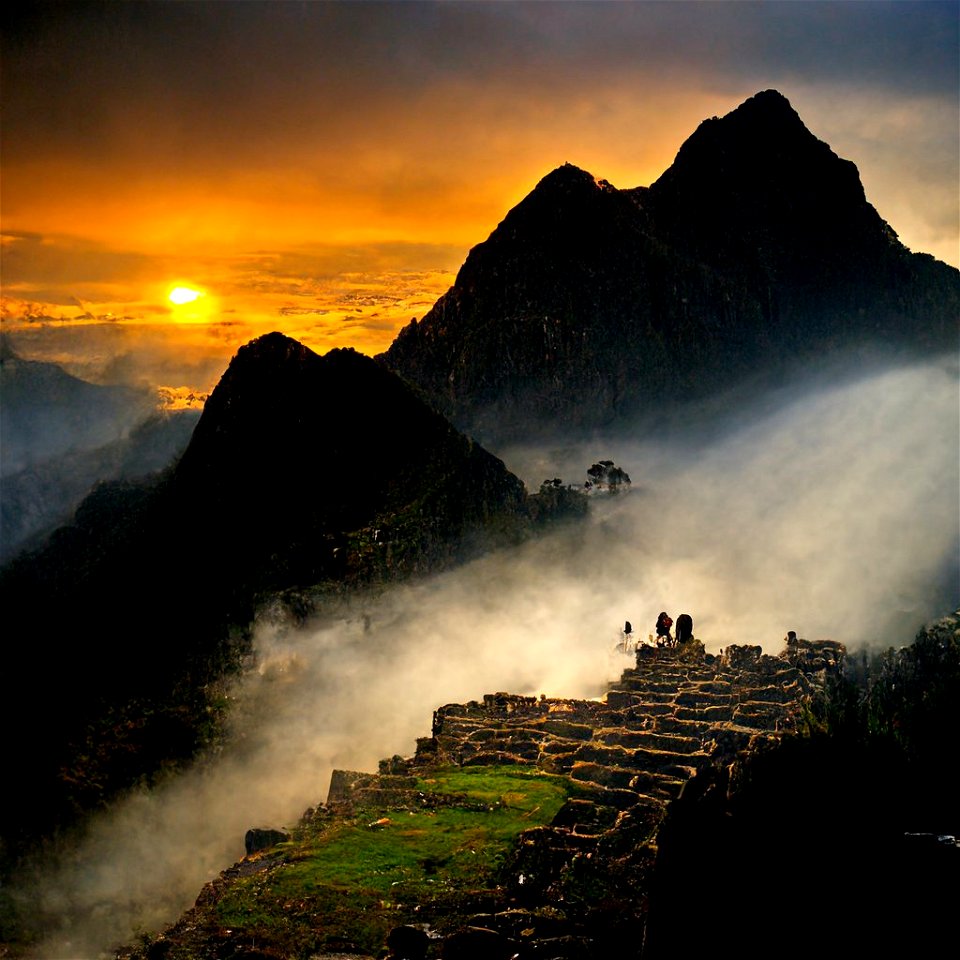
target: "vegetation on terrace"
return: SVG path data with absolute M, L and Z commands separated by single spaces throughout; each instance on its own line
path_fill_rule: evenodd
M 391 929 L 403 923 L 442 925 L 443 918 L 475 910 L 499 895 L 499 877 L 522 831 L 549 823 L 578 786 L 571 780 L 527 768 L 487 766 L 439 770 L 417 781 L 418 806 L 390 805 L 355 810 L 350 817 L 333 817 L 324 811 L 303 818 L 289 840 L 247 861 L 240 875 L 209 886 L 195 908 L 178 924 L 162 955 L 168 960 L 180 960 L 210 954 L 213 931 L 226 940 L 266 944 L 287 958 L 307 957 L 319 950 L 351 950 L 377 955 Z M 154 957 L 162 940 L 135 956 Z M 200 937 L 195 942 L 187 932 L 193 928 Z

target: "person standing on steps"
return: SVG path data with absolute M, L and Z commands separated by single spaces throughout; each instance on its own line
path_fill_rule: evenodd
M 661 612 L 656 623 L 656 643 L 658 647 L 667 646 L 671 644 L 672 640 L 670 629 L 672 627 L 673 621 L 666 612 Z
M 676 642 L 678 645 L 688 642 L 693 639 L 693 624 L 692 617 L 688 614 L 682 614 L 677 618 L 676 627 Z
M 618 641 L 615 648 L 616 651 L 623 654 L 629 654 L 633 652 L 635 648 L 635 642 L 633 634 L 633 630 L 631 622 L 627 620 L 620 632 Z

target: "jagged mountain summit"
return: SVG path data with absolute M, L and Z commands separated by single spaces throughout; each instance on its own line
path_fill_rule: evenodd
M 870 345 L 897 350 L 937 351 L 957 348 L 960 272 L 925 255 L 909 252 L 866 199 L 855 164 L 839 157 L 807 129 L 784 95 L 768 89 L 725 116 L 704 121 L 681 148 L 672 166 L 650 187 L 621 190 L 568 163 L 548 174 L 468 256 L 451 288 L 422 320 L 409 323 L 379 360 L 417 384 L 461 428 L 487 442 L 598 427 L 673 402 L 704 397 L 751 377 L 843 348 Z
M 374 525 L 370 532 L 394 566 L 431 566 L 425 552 L 449 552 L 471 524 L 479 525 L 498 511 L 517 511 L 524 501 L 524 486 L 500 461 L 458 433 L 393 374 L 351 349 L 339 349 L 320 356 L 294 340 L 273 332 L 241 348 L 208 401 L 195 433 L 172 478 L 172 493 L 183 511 L 202 517 L 209 530 L 229 542 L 229 563 L 246 554 L 268 562 L 257 576 L 272 589 L 355 573 L 348 533 Z M 422 523 L 420 531 L 399 533 L 413 504 Z

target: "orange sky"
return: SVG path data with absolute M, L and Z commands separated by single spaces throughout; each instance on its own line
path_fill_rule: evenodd
M 858 166 L 869 199 L 909 247 L 958 264 L 957 7 L 956 3 L 363 3 L 170 3 L 27 5 L 4 24 L 2 189 L 3 327 L 23 356 L 58 360 L 83 377 L 209 391 L 237 346 L 259 333 L 278 328 L 322 352 L 337 345 L 378 353 L 412 316 L 422 316 L 449 285 L 465 256 L 549 170 L 568 160 L 621 187 L 649 184 L 669 165 L 680 145 L 703 118 L 725 113 L 762 88 L 783 91 L 812 132 Z M 178 283 L 205 292 L 194 305 L 174 307 L 166 295 Z

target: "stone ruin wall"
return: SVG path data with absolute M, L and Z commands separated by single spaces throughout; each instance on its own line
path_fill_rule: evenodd
M 698 640 L 672 648 L 638 647 L 635 661 L 598 701 L 496 694 L 463 704 L 447 704 L 434 712 L 431 736 L 418 739 L 414 756 L 381 760 L 379 773 L 334 770 L 326 803 L 304 815 L 304 822 L 384 809 L 419 809 L 436 799 L 418 791 L 418 779 L 441 767 L 514 764 L 570 777 L 578 787 L 549 824 L 521 832 L 513 855 L 500 872 L 497 889 L 431 918 L 442 930 L 439 957 L 497 960 L 513 957 L 576 960 L 623 954 L 622 942 L 631 943 L 631 956 L 643 956 L 657 856 L 657 838 L 672 803 L 690 783 L 709 783 L 718 771 L 730 774 L 724 782 L 735 783 L 738 763 L 803 729 L 806 714 L 843 670 L 845 647 L 831 641 L 792 641 L 778 656 L 764 655 L 760 646 L 730 646 L 719 656 L 708 655 Z M 400 926 L 390 933 L 390 957 L 426 957 L 423 931 Z M 277 841 L 249 832 L 247 858 L 221 876 L 221 882 L 266 868 L 257 851 Z M 406 937 L 422 938 L 414 952 L 397 946 Z M 198 901 L 216 897 L 217 883 L 212 883 Z
M 401 801 L 406 778 L 434 767 L 485 764 L 521 764 L 568 776 L 595 791 L 599 803 L 623 811 L 639 806 L 661 815 L 697 771 L 710 764 L 727 763 L 795 732 L 813 701 L 825 693 L 829 679 L 841 675 L 845 650 L 839 642 L 798 640 L 776 656 L 763 654 L 760 646 L 729 646 L 720 656 L 708 655 L 698 641 L 674 648 L 638 647 L 635 667 L 627 669 L 600 700 L 577 700 L 496 693 L 485 695 L 482 701 L 444 705 L 434 712 L 431 737 L 418 739 L 415 756 L 381 761 L 379 774 L 333 771 L 327 805 L 369 806 L 380 800 Z
M 726 770 L 733 784 L 739 762 L 799 731 L 813 702 L 827 694 L 830 681 L 842 673 L 845 649 L 832 641 L 792 641 L 779 656 L 764 655 L 760 646 L 729 646 L 721 656 L 709 655 L 696 640 L 675 648 L 639 647 L 635 661 L 598 701 L 488 694 L 480 701 L 445 705 L 434 712 L 432 735 L 418 740 L 415 756 L 381 761 L 379 774 L 334 771 L 325 811 L 348 814 L 359 808 L 417 808 L 423 801 L 415 777 L 447 765 L 517 764 L 571 777 L 579 787 L 548 826 L 533 827 L 520 835 L 517 848 L 502 877 L 502 898 L 473 915 L 453 917 L 462 934 L 499 938 L 504 956 L 547 956 L 571 960 L 606 955 L 611 946 L 602 942 L 603 935 L 643 939 L 657 858 L 657 837 L 671 804 L 702 770 Z M 492 939 L 483 956 L 493 958 Z

